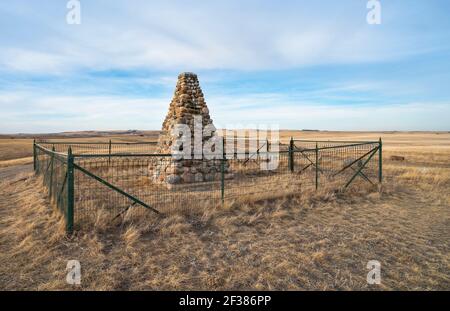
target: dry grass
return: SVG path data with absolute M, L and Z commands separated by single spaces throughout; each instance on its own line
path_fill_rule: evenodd
M 101 221 L 89 231 L 79 232 L 69 238 L 64 235 L 63 222 L 50 208 L 44 194 L 35 190 L 42 184 L 35 178 L 28 175 L 25 181 L 13 182 L 6 180 L 0 181 L 0 289 L 93 289 L 97 290 L 160 289 L 305 289 L 332 290 L 371 289 L 450 289 L 449 229 L 450 183 L 449 134 L 436 134 L 439 139 L 431 140 L 431 134 L 399 134 L 397 140 L 385 138 L 384 188 L 381 193 L 364 188 L 352 189 L 343 195 L 326 189 L 310 193 L 305 190 L 294 197 L 266 199 L 261 202 L 226 206 L 222 209 L 212 209 L 202 205 L 188 213 L 182 210 L 161 219 L 150 215 L 143 221 L 136 221 L 132 218 L 112 229 L 103 226 Z M 65 284 L 66 264 L 69 259 L 79 259 L 82 266 L 82 285 L 77 288 Z M 370 286 L 366 284 L 367 262 L 374 258 L 382 263 L 382 285 Z M 387 160 L 391 154 L 405 156 L 407 160 L 400 162 Z M 344 139 L 364 139 L 359 133 Z M 408 139 L 413 147 L 405 144 Z
M 13 135 L 6 136 L 0 136 L 0 161 L 29 157 L 33 156 L 32 151 L 33 138 L 20 138 Z M 79 137 L 49 136 L 43 135 L 45 136 L 33 135 L 38 139 L 51 139 L 56 141 L 79 142 L 103 142 L 107 143 L 110 139 L 116 142 L 154 141 L 157 140 L 157 135 L 158 131 L 148 131 L 145 135 L 141 136 L 131 135 L 113 135 L 93 137 Z
M 10 160 L 32 156 L 32 149 L 33 139 L 23 139 L 9 138 L 7 139 L 0 139 L 0 161 Z
M 33 157 L 24 157 L 26 158 L 22 158 L 14 159 L 10 160 L 0 161 L 0 168 L 8 167 L 12 166 L 29 164 L 33 163 Z

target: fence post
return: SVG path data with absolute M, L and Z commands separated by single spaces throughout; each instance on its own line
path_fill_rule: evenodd
M 292 173 L 294 170 L 294 143 L 293 138 L 291 135 L 289 146 L 289 168 Z
M 222 147 L 223 145 L 221 164 L 221 197 L 222 207 L 224 204 L 224 200 L 225 182 L 225 177 L 224 179 L 225 171 L 225 146 L 223 142 Z
M 51 159 L 50 174 L 49 192 L 49 196 L 50 200 L 52 199 L 53 185 L 53 178 L 54 162 L 54 158 L 55 148 L 53 144 L 52 151 Z
M 36 145 L 36 141 L 37 140 L 33 139 L 33 169 L 36 174 L 37 168 L 37 162 Z
M 315 152 L 315 187 L 316 191 L 318 189 L 319 177 L 319 170 L 318 153 L 318 145 L 316 141 Z
M 378 166 L 378 167 L 379 173 L 378 171 L 379 182 L 381 185 L 382 181 L 382 141 L 380 136 L 379 140 L 378 161 L 379 161 Z
M 66 230 L 69 234 L 73 232 L 74 212 L 74 160 L 71 147 L 70 146 L 68 150 L 67 169 L 67 201 L 66 224 Z
M 109 150 L 108 155 L 109 153 L 108 165 L 110 165 L 111 159 L 112 144 L 111 139 L 109 141 Z

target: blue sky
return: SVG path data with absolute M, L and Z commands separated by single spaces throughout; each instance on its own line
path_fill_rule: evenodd
M 173 93 L 178 73 L 190 70 L 198 74 L 213 120 L 218 128 L 264 124 L 278 124 L 281 129 L 359 130 L 450 130 L 450 2 L 446 0 L 381 0 L 382 18 L 380 26 L 366 23 L 367 0 L 331 1 L 227 1 L 81 1 L 81 25 L 66 24 L 67 0 L 28 1 L 20 0 L 0 2 L 0 133 L 70 131 L 75 130 L 160 129 Z

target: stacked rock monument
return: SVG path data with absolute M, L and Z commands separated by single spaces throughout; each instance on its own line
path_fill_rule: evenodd
M 149 175 L 154 182 L 170 185 L 209 181 L 221 180 L 222 168 L 229 179 L 229 165 L 225 159 L 222 167 L 222 159 L 206 159 L 201 149 L 194 150 L 194 146 L 199 143 L 203 146 L 207 141 L 216 141 L 218 145 L 223 143 L 218 135 L 209 114 L 209 110 L 207 106 L 196 74 L 187 72 L 179 75 L 173 99 L 170 104 L 168 112 L 162 126 L 162 133 L 159 138 L 156 153 L 163 154 L 172 154 L 173 149 L 177 149 L 180 144 L 180 137 L 178 132 L 174 128 L 183 125 L 188 126 L 193 137 L 189 137 L 190 141 L 190 150 L 186 150 L 191 154 L 191 158 L 161 157 L 156 158 L 153 162 L 149 164 Z M 202 129 L 209 128 L 208 135 L 202 135 Z M 189 145 L 183 145 L 181 149 L 186 148 Z

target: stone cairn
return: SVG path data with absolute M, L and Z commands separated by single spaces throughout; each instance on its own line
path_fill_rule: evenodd
M 219 180 L 221 179 L 221 164 L 222 160 L 218 159 L 206 160 L 202 154 L 202 158 L 198 159 L 194 157 L 194 125 L 198 126 L 195 122 L 194 118 L 201 119 L 201 127 L 209 126 L 213 128 L 210 136 L 202 137 L 202 145 L 214 135 L 222 145 L 222 141 L 217 135 L 216 130 L 212 123 L 206 103 L 196 74 L 187 72 L 179 74 L 174 96 L 169 106 L 169 110 L 162 126 L 162 133 L 159 138 L 156 153 L 165 154 L 171 154 L 173 145 L 178 137 L 172 135 L 172 131 L 175 126 L 179 124 L 183 124 L 188 125 L 192 135 L 191 142 L 191 159 L 177 159 L 173 157 L 165 157 L 157 158 L 149 165 L 148 169 L 152 180 L 157 183 L 165 184 L 170 188 L 172 185 Z M 227 179 L 230 178 L 228 161 L 224 161 L 224 173 Z

